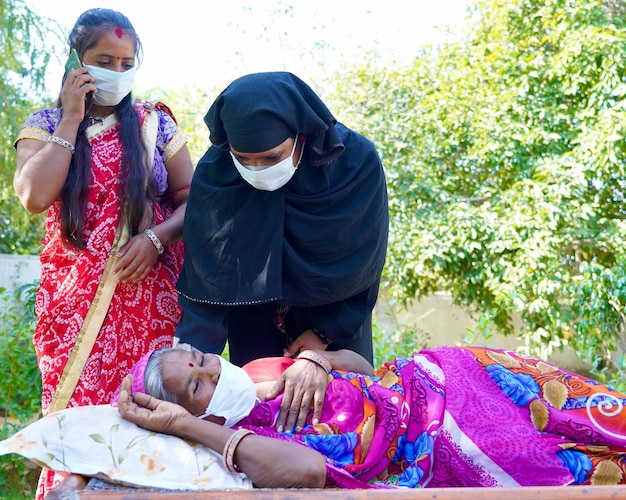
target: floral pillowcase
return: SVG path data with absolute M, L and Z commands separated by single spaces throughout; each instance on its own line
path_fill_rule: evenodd
M 112 483 L 130 486 L 183 490 L 227 489 L 252 489 L 252 482 L 243 474 L 228 472 L 223 465 L 221 455 L 210 449 L 173 436 L 151 432 L 121 418 L 117 409 L 108 405 L 69 408 L 49 415 L 32 423 L 11 437 L 0 442 L 0 455 L 18 454 L 31 460 L 39 465 L 56 471 L 69 472 L 107 480 Z

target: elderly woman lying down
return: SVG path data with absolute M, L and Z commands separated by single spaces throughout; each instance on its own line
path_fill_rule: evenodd
M 297 360 L 267 357 L 238 368 L 219 356 L 186 349 L 166 349 L 147 354 L 123 382 L 117 406 L 122 417 L 147 429 L 173 435 L 199 443 L 222 454 L 227 469 L 244 472 L 256 487 L 324 487 L 365 488 L 369 487 L 548 486 L 580 484 L 625 484 L 626 480 L 626 396 L 606 386 L 542 361 L 503 350 L 472 347 L 442 347 L 421 351 L 410 358 L 397 357 L 372 373 L 365 361 L 352 351 L 304 351 Z M 314 363 L 328 382 L 323 405 L 306 415 L 289 415 L 294 431 L 280 432 L 283 423 L 277 423 L 282 397 L 264 401 L 264 394 L 292 363 Z

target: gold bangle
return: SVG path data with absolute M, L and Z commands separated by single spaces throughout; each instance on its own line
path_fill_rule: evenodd
M 149 228 L 148 228 L 144 230 L 144 232 L 155 246 L 157 250 L 159 255 L 163 253 L 164 251 L 164 247 L 160 240 L 153 231 Z
M 232 434 L 227 441 L 223 451 L 223 462 L 226 469 L 230 472 L 241 472 L 240 468 L 234 463 L 234 455 L 237 447 L 243 438 L 244 439 L 247 435 L 256 434 L 252 431 L 247 429 L 239 429 Z
M 75 152 L 75 147 L 68 141 L 60 137 L 54 135 L 50 135 L 47 139 L 47 141 L 46 142 L 58 144 L 67 150 L 72 154 L 76 153 Z
M 310 350 L 306 350 L 298 353 L 297 359 L 305 359 L 314 363 L 321 367 L 325 370 L 328 375 L 332 369 L 331 364 L 325 358 L 314 351 Z

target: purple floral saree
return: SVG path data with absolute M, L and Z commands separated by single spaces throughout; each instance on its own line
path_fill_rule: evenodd
M 577 484 L 624 484 L 626 480 L 626 397 L 606 386 L 539 360 L 503 350 L 467 347 L 442 347 L 422 351 L 411 358 L 398 358 L 381 366 L 373 377 L 338 371 L 331 371 L 321 422 L 296 432 L 279 434 L 274 430 L 281 398 L 258 404 L 241 425 L 263 435 L 298 442 L 319 451 L 326 457 L 328 485 L 346 488 L 387 487 L 477 487 L 550 486 Z M 274 357 L 263 361 L 271 364 Z

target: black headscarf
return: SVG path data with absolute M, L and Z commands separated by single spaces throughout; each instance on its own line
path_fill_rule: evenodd
M 184 224 L 185 262 L 178 284 L 178 291 L 192 300 L 223 305 L 238 305 L 280 301 L 296 306 L 320 305 L 344 300 L 378 283 L 386 252 L 388 221 L 386 185 L 381 163 L 372 142 L 338 123 L 321 100 L 306 84 L 290 73 L 278 72 L 253 74 L 237 79 L 217 98 L 205 117 L 213 144 L 198 163 L 192 183 Z M 301 163 L 292 179 L 283 187 L 275 191 L 256 190 L 241 178 L 228 152 L 230 143 L 240 152 L 264 151 L 274 148 L 285 134 L 306 134 L 305 149 Z
M 312 89 L 304 82 L 290 73 L 284 72 L 251 74 L 237 79 L 220 94 L 205 116 L 205 122 L 209 128 L 211 143 L 227 151 L 230 145 L 239 152 L 254 153 L 270 150 L 297 133 L 306 133 L 308 149 L 314 154 L 310 160 L 312 165 L 325 164 L 342 153 L 344 146 L 335 129 L 336 120 L 326 106 Z

